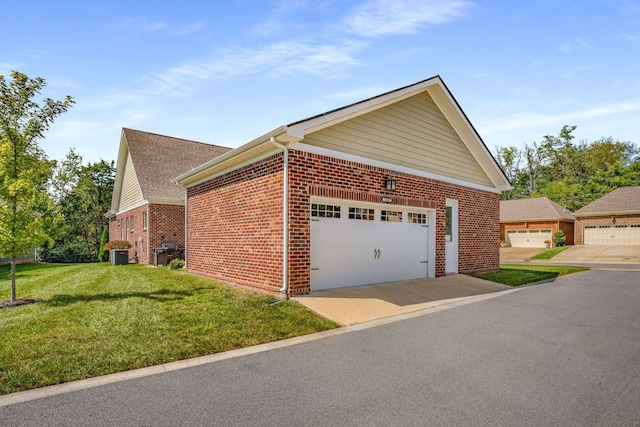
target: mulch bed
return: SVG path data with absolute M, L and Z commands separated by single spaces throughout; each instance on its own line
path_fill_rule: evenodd
M 18 299 L 14 301 L 8 300 L 0 301 L 0 309 L 7 308 L 15 307 L 17 306 L 36 303 L 38 301 L 34 299 Z

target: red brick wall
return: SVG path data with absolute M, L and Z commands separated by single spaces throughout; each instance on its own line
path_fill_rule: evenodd
M 572 222 L 558 221 L 546 221 L 542 222 L 524 222 L 504 223 L 500 224 L 500 241 L 506 241 L 506 230 L 523 229 L 551 229 L 552 235 L 552 242 L 554 234 L 560 229 L 565 233 L 566 239 L 565 244 L 570 245 L 574 245 L 574 225 Z M 555 247 L 555 244 L 551 245 Z
M 187 267 L 191 272 L 238 284 L 251 286 L 275 292 L 282 286 L 283 211 L 283 177 L 282 154 L 278 154 L 188 189 L 188 230 Z
M 445 271 L 444 239 L 445 217 L 445 202 L 447 198 L 459 200 L 459 273 L 496 271 L 499 267 L 499 195 L 358 163 L 291 150 L 289 170 L 290 189 L 289 206 L 289 288 L 291 294 L 304 294 L 310 291 L 310 240 L 309 207 L 311 195 L 379 202 L 382 197 L 391 197 L 394 204 L 436 208 L 436 275 L 443 275 Z M 282 153 L 190 188 L 188 204 L 188 267 L 190 271 L 227 281 L 274 291 L 282 286 Z M 397 190 L 390 193 L 380 187 L 386 175 L 393 175 L 397 182 Z
M 110 235 L 109 240 L 128 240 L 131 244 L 129 251 L 129 262 L 147 262 L 148 254 L 146 244 L 147 237 L 146 229 L 143 228 L 143 212 L 147 212 L 147 205 L 144 205 L 121 213 L 110 220 Z M 133 228 L 131 225 L 131 218 L 133 218 Z M 127 230 L 127 218 L 129 226 Z
M 138 207 L 119 214 L 110 220 L 110 240 L 127 240 L 131 242 L 132 247 L 129 251 L 130 262 L 139 262 L 153 264 L 153 248 L 160 246 L 163 241 L 175 243 L 182 247 L 184 246 L 184 206 L 160 204 L 150 204 Z M 147 212 L 147 228 L 143 227 L 143 212 Z M 129 225 L 129 229 L 125 230 L 128 218 L 131 225 L 131 217 L 133 217 L 133 228 Z
M 606 216 L 598 217 L 588 217 L 576 218 L 575 227 L 575 245 L 583 245 L 583 238 L 584 226 L 589 225 L 625 225 L 640 224 L 640 216 L 636 215 L 621 216 L 615 215 L 615 224 L 611 218 L 611 214 Z

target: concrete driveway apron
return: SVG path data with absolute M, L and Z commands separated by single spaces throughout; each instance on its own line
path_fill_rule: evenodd
M 317 313 L 342 325 L 350 325 L 430 308 L 436 307 L 479 295 L 513 289 L 512 287 L 460 274 L 456 274 L 432 279 L 423 279 L 335 289 L 313 292 L 309 295 L 294 297 L 295 300 Z

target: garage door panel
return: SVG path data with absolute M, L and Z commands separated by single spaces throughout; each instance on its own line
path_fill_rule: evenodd
M 433 212 L 429 210 L 392 206 L 378 207 L 344 201 L 329 200 L 322 203 L 341 207 L 340 218 L 311 218 L 311 290 L 316 290 L 428 277 L 429 271 L 429 245 L 430 231 L 426 224 L 408 223 L 408 210 L 424 214 L 425 219 Z M 370 208 L 375 210 L 375 216 L 366 215 L 368 219 L 349 219 L 350 208 L 355 205 L 368 213 Z M 382 221 L 381 210 L 393 209 L 391 214 L 387 211 L 385 215 L 393 220 L 401 219 L 405 222 L 392 222 Z
M 507 238 L 508 242 L 511 247 L 536 247 L 545 248 L 545 240 L 552 240 L 552 235 L 551 230 L 543 229 L 535 230 L 522 229 L 518 230 L 507 230 Z
M 585 245 L 640 245 L 640 224 L 632 224 L 628 225 L 588 225 L 584 227 L 584 236 L 583 240 Z

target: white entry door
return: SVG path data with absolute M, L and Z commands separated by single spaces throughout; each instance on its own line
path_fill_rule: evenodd
M 458 209 L 459 205 L 458 200 L 448 199 L 446 201 L 445 214 L 445 274 L 453 274 L 458 273 Z
M 311 206 L 311 291 L 358 285 L 431 277 L 435 275 L 433 257 L 435 242 L 431 237 L 430 230 L 433 225 L 434 212 L 430 210 L 400 206 L 367 204 L 331 199 L 313 199 Z

